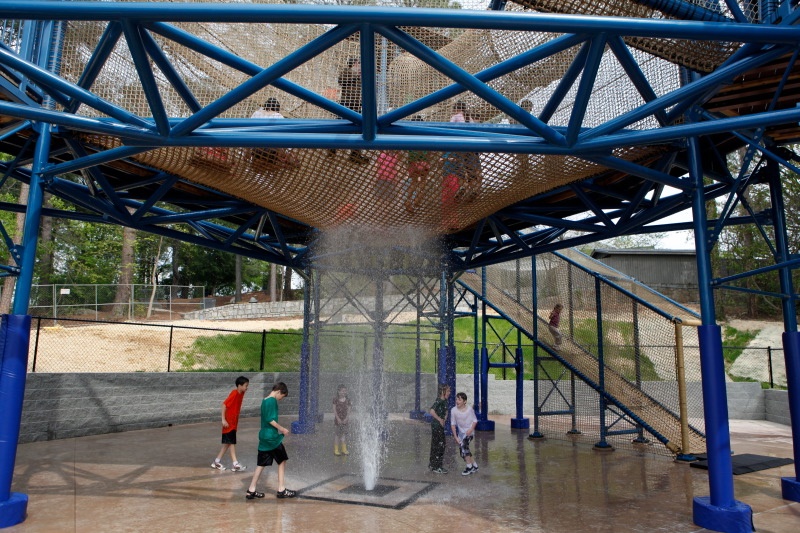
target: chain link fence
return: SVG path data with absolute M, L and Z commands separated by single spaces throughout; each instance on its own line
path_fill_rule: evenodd
M 723 346 L 723 351 L 726 361 L 727 373 L 732 381 L 743 381 L 760 382 L 762 387 L 786 389 L 787 385 L 786 370 L 783 348 L 775 348 L 771 346 L 761 347 L 745 347 Z
M 52 285 L 32 285 L 29 309 L 30 315 L 55 319 L 72 318 L 99 320 L 134 320 L 154 317 L 166 320 L 179 319 L 185 313 L 215 306 L 215 298 L 204 298 L 205 286 L 156 285 L 136 284 L 52 284 Z
M 185 326 L 173 324 L 156 324 L 43 317 L 32 318 L 28 364 L 28 372 L 80 373 L 85 372 L 173 372 L 177 371 L 296 372 L 300 371 L 300 356 L 303 337 L 301 330 L 271 331 L 260 329 L 254 320 L 254 330 L 238 330 Z M 342 346 L 322 354 L 321 365 L 324 371 L 341 370 L 345 366 L 336 354 L 340 352 L 368 361 L 374 348 L 372 334 L 354 329 L 349 332 L 324 333 L 327 346 Z M 436 346 L 434 340 L 422 339 L 420 345 L 421 372 L 436 373 Z M 384 343 L 398 353 L 414 353 L 415 339 L 413 335 L 390 332 Z M 387 372 L 414 373 L 413 358 L 386 360 Z M 314 344 L 313 335 L 308 342 Z

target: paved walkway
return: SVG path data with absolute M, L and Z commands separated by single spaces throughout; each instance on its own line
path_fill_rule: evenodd
M 247 501 L 244 497 L 255 462 L 258 420 L 243 419 L 239 437 L 239 458 L 250 468 L 244 473 L 214 471 L 208 466 L 218 450 L 218 425 L 206 423 L 20 445 L 12 490 L 30 495 L 27 520 L 3 533 L 118 532 L 383 532 L 394 531 L 435 532 L 445 531 L 472 532 L 701 532 L 692 522 L 692 496 L 708 495 L 707 472 L 673 462 L 669 457 L 627 450 L 595 452 L 587 442 L 555 440 L 528 441 L 526 430 L 511 430 L 508 417 L 492 417 L 498 425 L 494 433 L 479 433 L 473 447 L 480 470 L 467 478 L 460 475 L 462 463 L 450 441 L 447 454 L 448 475 L 437 475 L 427 471 L 430 431 L 426 424 L 399 418 L 391 421 L 386 463 L 377 490 L 367 494 L 360 486 L 360 449 L 353 443 L 350 457 L 332 456 L 332 424 L 326 420 L 313 435 L 290 435 L 285 442 L 291 459 L 287 467 L 287 486 L 301 492 L 295 500 L 275 499 L 275 467 L 267 469 L 258 488 L 267 493 L 266 499 Z M 734 477 L 737 498 L 753 507 L 755 525 L 759 533 L 782 533 L 795 530 L 800 522 L 800 504 L 780 499 L 780 476 L 795 476 L 792 465 Z M 734 451 L 791 458 L 790 428 L 765 421 L 731 421 Z

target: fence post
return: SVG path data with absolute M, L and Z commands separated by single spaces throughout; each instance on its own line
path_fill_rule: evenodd
M 266 335 L 266 330 L 264 329 L 263 328 L 262 333 L 261 353 L 260 358 L 260 365 L 259 370 L 263 372 L 264 371 L 265 357 Z
M 768 369 L 770 389 L 774 388 L 773 376 L 772 359 L 772 351 L 771 346 L 767 346 L 768 364 Z
M 681 461 L 691 462 L 697 459 L 691 452 L 689 438 L 688 408 L 685 372 L 685 365 L 684 348 L 682 326 L 681 322 L 674 320 L 675 339 L 676 373 L 679 401 L 679 411 L 681 430 L 681 453 L 677 455 L 676 460 Z
M 36 372 L 36 366 L 38 350 L 38 343 L 41 325 L 41 317 L 37 317 L 37 323 L 36 336 L 34 344 L 34 351 L 32 365 L 31 372 Z
M 173 340 L 173 334 L 174 326 L 170 325 L 170 332 L 168 350 L 167 372 L 171 372 L 171 355 Z

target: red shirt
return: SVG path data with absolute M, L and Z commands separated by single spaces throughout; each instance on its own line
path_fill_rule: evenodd
M 227 433 L 237 429 L 239 417 L 244 395 L 244 393 L 240 393 L 237 389 L 233 389 L 229 395 L 223 403 L 226 407 L 225 418 L 229 425 L 227 428 L 223 427 L 222 432 Z

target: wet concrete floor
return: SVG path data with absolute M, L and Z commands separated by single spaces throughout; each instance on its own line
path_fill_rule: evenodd
M 351 443 L 349 456 L 334 457 L 332 422 L 325 420 L 313 434 L 291 435 L 284 441 L 290 457 L 286 472 L 286 486 L 301 492 L 295 500 L 276 500 L 276 467 L 267 467 L 258 488 L 268 495 L 262 500 L 245 500 L 256 457 L 258 419 L 241 420 L 237 449 L 240 461 L 248 467 L 245 472 L 217 471 L 209 467 L 219 448 L 219 424 L 207 423 L 27 444 L 19 446 L 12 491 L 29 494 L 27 521 L 2 531 L 12 533 L 67 532 L 381 532 L 385 531 L 454 532 L 683 532 L 706 531 L 692 524 L 692 497 L 708 495 L 708 472 L 673 462 L 671 457 L 626 449 L 600 453 L 584 440 L 527 440 L 528 430 L 511 430 L 508 417 L 495 417 L 496 431 L 478 434 L 472 447 L 480 470 L 474 474 L 462 477 L 463 464 L 451 439 L 446 454 L 447 476 L 428 471 L 430 429 L 426 423 L 393 417 L 387 442 L 387 459 L 376 491 L 363 491 L 358 444 Z M 780 498 L 780 477 L 796 475 L 792 465 L 734 477 L 736 499 L 752 506 L 756 530 L 765 533 L 783 533 L 800 529 L 800 505 Z M 789 427 L 762 421 L 731 421 L 733 452 L 792 458 L 791 435 Z

